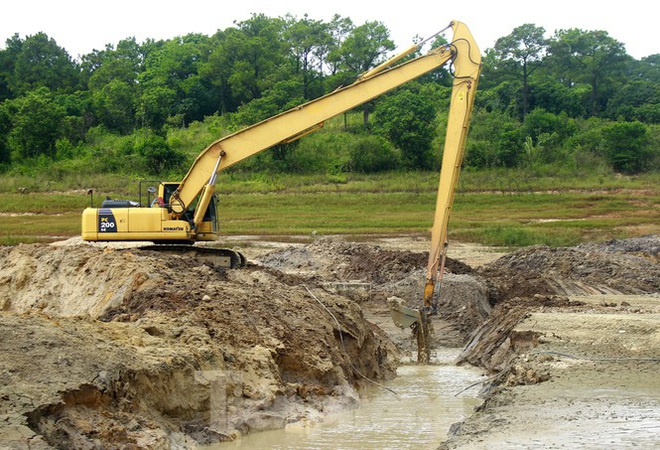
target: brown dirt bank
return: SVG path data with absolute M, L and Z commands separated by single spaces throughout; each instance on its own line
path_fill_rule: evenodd
M 647 236 L 643 238 L 585 245 L 567 249 L 529 248 L 510 254 L 483 268 L 479 273 L 488 278 L 495 305 L 487 321 L 475 331 L 459 360 L 485 368 L 493 375 L 482 391 L 484 402 L 472 416 L 453 427 L 450 437 L 440 448 L 651 448 L 660 447 L 660 379 L 657 375 L 660 364 L 660 268 L 658 264 L 659 236 Z
M 393 377 L 398 357 L 396 349 L 379 329 L 364 319 L 360 306 L 345 297 L 326 292 L 315 283 L 263 267 L 228 272 L 193 259 L 129 250 L 113 250 L 84 246 L 23 245 L 1 249 L 0 294 L 1 377 L 0 400 L 0 443 L 18 448 L 99 448 L 110 444 L 119 448 L 165 448 L 169 445 L 191 446 L 194 442 L 208 442 L 251 431 L 276 427 L 355 401 L 364 376 L 377 380 Z
M 400 237 L 357 242 L 338 238 L 317 238 L 305 243 L 278 243 L 249 239 L 231 241 L 244 251 L 253 264 L 248 269 L 225 271 L 201 260 L 143 251 L 82 245 L 21 245 L 0 250 L 0 448 L 188 448 L 294 422 L 318 420 L 324 412 L 356 403 L 363 384 L 393 377 L 398 364 L 416 352 L 410 330 L 399 330 L 390 321 L 387 298 L 396 295 L 416 307 L 420 301 L 426 262 L 426 240 Z M 658 422 L 657 352 L 660 279 L 657 236 L 559 249 L 532 247 L 503 256 L 466 245 L 450 247 L 449 269 L 440 287 L 440 314 L 434 317 L 435 345 L 465 346 L 460 362 L 478 365 L 493 375 L 484 392 L 484 404 L 471 418 L 455 426 L 445 448 L 543 448 L 546 441 L 557 446 L 573 442 L 588 447 L 601 442 L 582 430 L 623 430 L 611 424 L 628 421 L 642 441 Z M 609 440 L 625 445 L 628 428 Z M 563 436 L 554 424 L 566 426 Z

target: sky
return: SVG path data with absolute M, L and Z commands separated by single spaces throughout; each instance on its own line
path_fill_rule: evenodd
M 306 13 L 310 19 L 328 21 L 336 14 L 350 18 L 356 26 L 368 21 L 381 21 L 390 31 L 390 36 L 399 49 L 407 48 L 416 36 L 425 38 L 444 28 L 453 20 L 461 21 L 468 25 L 483 53 L 488 48 L 492 48 L 498 38 L 510 34 L 516 27 L 528 23 L 544 28 L 548 38 L 558 29 L 604 30 L 613 38 L 623 43 L 628 54 L 637 59 L 660 52 L 657 15 L 650 11 L 651 3 L 647 0 L 630 0 L 623 2 L 584 0 L 554 0 L 539 2 L 527 0 L 481 0 L 450 2 L 419 0 L 411 3 L 394 1 L 356 0 L 117 0 L 109 1 L 87 0 L 14 0 L 3 4 L 0 16 L 0 48 L 5 48 L 5 41 L 16 33 L 23 38 L 43 31 L 74 58 L 134 36 L 139 43 L 148 38 L 167 39 L 191 33 L 214 34 L 218 29 L 223 30 L 249 18 L 252 13 L 262 13 L 270 17 L 279 17 L 290 14 L 301 19 Z

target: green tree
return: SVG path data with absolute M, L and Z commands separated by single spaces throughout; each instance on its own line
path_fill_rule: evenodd
M 106 84 L 99 90 L 94 92 L 93 97 L 94 110 L 99 121 L 109 129 L 124 134 L 130 133 L 134 128 L 136 120 L 136 101 L 137 103 L 135 88 L 120 79 L 115 79 Z
M 390 33 L 387 27 L 381 22 L 374 21 L 365 23 L 353 29 L 350 34 L 343 42 L 340 49 L 340 59 L 344 67 L 354 75 L 356 76 L 383 62 L 387 53 L 395 48 L 394 44 L 390 38 Z
M 321 21 L 309 19 L 306 14 L 302 19 L 298 20 L 292 17 L 287 17 L 287 23 L 284 35 L 289 45 L 294 62 L 293 74 L 301 79 L 304 98 L 308 100 L 319 96 L 323 93 L 322 88 L 323 63 L 332 42 L 332 36 L 329 29 L 329 25 Z
M 130 152 L 137 154 L 145 161 L 146 166 L 145 171 L 152 175 L 158 175 L 170 170 L 175 169 L 184 162 L 185 156 L 171 148 L 163 137 L 155 134 L 150 130 L 144 129 L 135 131 L 132 137 Z
M 93 124 L 93 118 L 91 113 L 92 107 L 92 100 L 89 91 L 77 91 L 71 94 L 62 94 L 54 95 L 53 101 L 66 112 L 60 124 L 60 129 L 61 137 L 68 140 L 73 144 L 77 144 L 83 141 L 88 130 Z
M 477 168 L 506 167 L 514 167 L 520 164 L 523 153 L 524 139 L 520 122 L 509 115 L 497 110 L 489 112 L 484 109 L 476 109 L 473 114 L 465 160 L 465 164 L 470 167 Z
M 145 51 L 147 47 L 137 43 L 134 37 L 120 41 L 116 46 L 107 44 L 104 50 L 96 50 L 82 57 L 81 65 L 83 76 L 92 100 L 92 110 L 95 123 L 103 125 L 109 129 L 122 134 L 128 134 L 133 130 L 137 121 L 136 116 L 137 106 L 142 87 L 139 83 L 139 76 L 144 70 Z
M 53 96 L 48 88 L 42 87 L 30 92 L 23 96 L 13 100 L 7 105 L 11 120 L 11 130 L 8 135 L 8 145 L 12 155 L 12 160 L 17 161 L 24 159 L 37 157 L 43 155 L 51 158 L 55 156 L 55 143 L 62 135 L 61 124 L 66 115 L 65 109 L 54 101 Z
M 303 93 L 303 88 L 300 82 L 293 80 L 279 82 L 269 89 L 259 98 L 239 107 L 237 112 L 232 117 L 232 122 L 238 127 L 242 127 L 254 124 L 292 108 L 304 102 Z
M 430 169 L 433 163 L 432 144 L 437 128 L 436 116 L 438 110 L 435 92 L 433 86 L 413 82 L 385 97 L 378 104 L 374 113 L 374 128 L 396 146 L 401 151 L 404 164 L 408 167 L 414 169 Z
M 530 77 L 542 65 L 547 47 L 547 41 L 544 37 L 545 29 L 531 24 L 524 24 L 514 29 L 511 34 L 500 38 L 496 41 L 494 48 L 494 54 L 501 62 L 503 67 L 512 73 L 513 79 L 520 80 L 522 84 L 522 117 L 524 118 L 528 113 L 530 105 L 529 91 Z
M 139 100 L 136 110 L 136 115 L 138 123 L 142 126 L 157 130 L 161 129 L 165 124 L 173 109 L 177 96 L 174 90 L 166 86 L 153 86 L 144 91 Z
M 260 97 L 264 91 L 270 88 L 276 83 L 287 77 L 283 76 L 282 67 L 288 67 L 286 55 L 286 42 L 282 36 L 284 20 L 269 18 L 262 14 L 253 14 L 249 20 L 236 23 L 236 27 L 230 28 L 218 33 L 213 39 L 213 48 L 206 63 L 200 67 L 200 75 L 203 81 L 216 88 L 219 94 L 219 112 L 233 112 L 241 105 Z
M 152 128 L 164 124 L 167 117 L 180 115 L 182 124 L 189 123 L 193 120 L 201 120 L 205 115 L 209 115 L 215 112 L 215 102 L 209 102 L 209 95 L 207 87 L 199 76 L 199 66 L 205 62 L 209 51 L 209 39 L 203 35 L 191 34 L 185 36 L 172 39 L 162 43 L 158 48 L 150 52 L 145 61 L 145 69 L 138 77 L 142 93 L 141 102 L 150 119 L 144 123 Z M 158 112 L 148 109 L 152 106 L 157 106 Z M 158 91 L 157 95 L 149 91 Z M 153 101 L 157 97 L 159 101 Z
M 400 159 L 400 155 L 389 141 L 382 137 L 377 135 L 368 135 L 359 138 L 351 147 L 349 169 L 356 172 L 371 173 L 394 170 L 398 169 L 401 163 Z
M 0 169 L 2 169 L 6 164 L 11 162 L 11 154 L 7 139 L 8 135 L 11 130 L 11 117 L 7 107 L 9 102 L 4 103 L 0 102 Z
M 10 87 L 11 80 L 14 76 L 15 64 L 19 54 L 21 53 L 23 42 L 17 33 L 5 41 L 5 49 L 0 50 L 0 102 L 14 97 L 13 93 Z
M 565 161 L 566 155 L 562 151 L 565 142 L 577 132 L 577 126 L 574 120 L 569 118 L 567 114 L 562 112 L 558 116 L 542 109 L 535 109 L 526 117 L 521 130 L 523 134 L 531 139 L 530 143 L 537 152 L 536 156 L 539 161 L 545 163 L 552 163 Z
M 519 81 L 504 81 L 487 90 L 480 89 L 475 99 L 475 104 L 477 108 L 484 108 L 489 111 L 493 111 L 502 112 L 512 116 L 519 117 L 519 110 L 521 87 Z
M 341 53 L 342 44 L 350 34 L 355 27 L 351 19 L 347 17 L 345 18 L 335 14 L 329 24 L 329 32 L 332 38 L 328 48 L 327 57 L 325 63 L 327 66 L 327 70 L 331 76 L 335 76 L 340 71 L 342 58 Z M 341 82 L 335 85 L 337 86 L 341 85 Z
M 366 23 L 353 29 L 350 34 L 343 42 L 337 53 L 337 57 L 341 64 L 342 69 L 345 74 L 355 77 L 385 61 L 387 52 L 394 50 L 395 46 L 390 37 L 390 32 L 384 24 L 376 21 Z M 366 126 L 369 121 L 369 116 L 373 108 L 373 101 L 364 104 L 362 108 L 363 112 L 363 121 Z
M 136 42 L 135 38 L 122 40 L 115 46 L 108 44 L 103 51 L 95 51 L 82 57 L 81 66 L 87 80 L 87 85 L 90 90 L 95 92 L 99 91 L 112 82 L 119 81 L 133 88 L 137 87 L 139 74 L 144 70 L 144 63 L 145 55 L 141 45 Z
M 638 80 L 624 85 L 609 99 L 607 106 L 607 113 L 610 118 L 615 119 L 622 119 L 628 121 L 639 121 L 647 123 L 660 123 L 660 84 L 656 82 Z
M 572 87 L 577 83 L 587 83 L 591 88 L 589 111 L 592 116 L 600 114 L 605 108 L 607 100 L 617 86 L 617 82 L 622 82 L 626 67 L 630 57 L 626 54 L 624 45 L 611 37 L 604 31 L 584 31 L 577 28 L 567 30 L 558 30 L 550 42 L 549 50 L 554 73 L 567 86 Z
M 530 87 L 530 103 L 536 108 L 543 109 L 554 114 L 566 113 L 570 117 L 583 117 L 587 116 L 587 111 L 586 106 L 590 93 L 588 86 L 583 85 L 572 87 L 568 87 L 556 80 L 554 77 L 548 76 L 541 78 L 539 77 Z
M 656 83 L 660 83 L 660 54 L 655 54 L 642 58 L 640 61 L 632 60 L 629 67 L 629 76 L 634 80 L 646 81 Z
M 39 87 L 45 87 L 52 91 L 72 92 L 78 88 L 80 79 L 78 69 L 65 50 L 58 46 L 56 42 L 44 33 L 37 33 L 36 35 L 28 36 L 21 45 L 20 51 L 16 56 L 13 73 L 9 77 L 8 81 L 9 89 L 16 95 L 22 95 Z
M 226 30 L 217 32 L 211 39 L 211 51 L 206 61 L 200 64 L 198 72 L 202 81 L 208 85 L 213 87 L 216 99 L 215 106 L 216 111 L 222 114 L 228 112 L 232 112 L 236 110 L 240 103 L 233 94 L 231 86 L 229 82 L 235 60 L 235 55 L 229 50 L 231 41 L 238 39 L 231 36 L 235 34 L 239 36 L 240 32 L 235 28 L 231 28 Z

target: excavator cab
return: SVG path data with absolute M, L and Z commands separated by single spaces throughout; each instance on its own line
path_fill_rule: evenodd
M 218 198 L 214 193 L 204 213 L 202 222 L 197 225 L 197 235 L 196 240 L 201 241 L 214 241 L 218 239 L 219 221 L 217 210 Z M 162 207 L 167 208 L 172 213 L 170 206 L 172 196 L 176 194 L 180 186 L 180 182 L 157 182 L 158 186 L 154 194 L 157 192 L 157 197 L 153 198 L 150 203 L 151 207 Z M 194 202 L 186 208 L 186 209 L 181 215 L 181 219 L 187 221 L 194 229 L 194 223 L 193 219 L 200 198 L 196 198 Z
M 169 204 L 169 200 L 173 192 L 179 187 L 179 183 L 173 182 L 166 182 L 154 180 L 141 180 L 138 185 L 139 204 L 142 206 L 151 207 L 165 207 Z M 146 198 L 143 204 L 143 198 Z

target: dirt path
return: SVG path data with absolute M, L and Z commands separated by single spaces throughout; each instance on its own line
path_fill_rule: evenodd
M 267 239 L 245 236 L 226 239 L 224 245 L 242 250 L 252 263 L 248 269 L 227 271 L 200 260 L 131 249 L 84 245 L 75 239 L 56 245 L 23 245 L 0 248 L 0 448 L 188 448 L 292 423 L 319 420 L 325 412 L 354 405 L 364 384 L 393 377 L 397 366 L 410 359 L 416 350 L 409 331 L 392 326 L 386 299 L 395 295 L 414 307 L 420 302 L 428 241 L 421 237 L 388 236 Z M 660 278 L 657 237 L 564 249 L 530 248 L 506 255 L 493 249 L 464 244 L 452 246 L 440 297 L 441 311 L 433 320 L 436 346 L 466 347 L 461 359 L 494 375 L 480 410 L 455 429 L 445 448 L 528 446 L 547 441 L 559 446 L 573 439 L 587 447 L 599 438 L 588 430 L 616 430 L 607 439 L 625 445 L 629 429 L 644 437 L 657 430 L 658 410 L 657 362 Z

